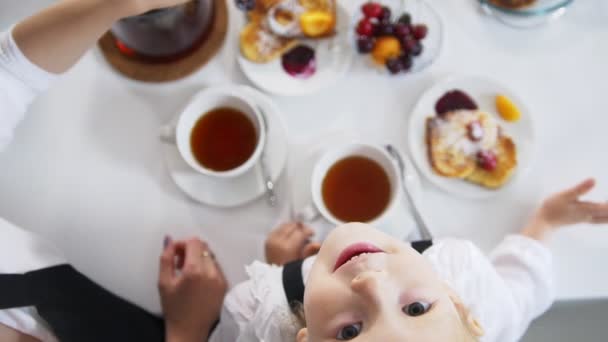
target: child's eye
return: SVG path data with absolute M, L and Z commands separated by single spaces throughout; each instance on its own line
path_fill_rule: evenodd
M 429 310 L 431 306 L 429 303 L 421 302 L 415 302 L 410 304 L 403 307 L 402 311 L 406 314 L 413 317 L 419 316 L 425 314 Z
M 360 332 L 362 327 L 362 323 L 354 323 L 356 324 L 352 324 L 342 327 L 338 333 L 339 334 L 335 337 L 339 340 L 350 340 L 358 336 Z

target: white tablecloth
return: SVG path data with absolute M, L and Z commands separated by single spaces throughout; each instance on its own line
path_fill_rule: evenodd
M 99 283 L 149 309 L 159 310 L 156 286 L 157 262 L 165 233 L 178 238 L 195 234 L 211 242 L 232 284 L 245 278 L 242 265 L 263 255 L 262 244 L 267 232 L 284 216 L 288 208 L 270 209 L 262 200 L 237 209 L 220 210 L 196 204 L 185 197 L 170 180 L 157 137 L 159 126 L 173 116 L 196 91 L 209 84 L 248 83 L 236 64 L 236 33 L 242 16 L 231 6 L 231 31 L 219 56 L 193 77 L 172 84 L 146 85 L 128 81 L 114 73 L 95 52 L 91 52 L 48 93 L 37 101 L 17 133 L 17 139 L 0 158 L 0 216 L 52 240 L 65 252 L 68 260 Z M 424 214 L 437 235 L 469 238 L 487 250 L 508 232 L 518 231 L 542 196 L 571 185 L 588 175 L 596 176 L 600 183 L 589 197 L 598 200 L 608 199 L 608 159 L 606 155 L 608 116 L 605 111 L 608 70 L 608 1 L 577 1 L 565 17 L 547 27 L 531 30 L 514 30 L 480 14 L 474 0 L 434 0 L 445 22 L 447 40 L 439 60 L 428 72 L 406 77 L 390 77 L 370 72 L 352 72 L 335 85 L 318 94 L 296 98 L 274 97 L 282 111 L 295 149 L 314 141 L 317 137 L 347 131 L 369 141 L 390 141 L 402 147 L 409 110 L 423 91 L 439 79 L 453 73 L 484 75 L 499 80 L 516 91 L 530 107 L 537 125 L 537 155 L 528 176 L 507 193 L 487 201 L 470 201 L 453 198 L 424 182 Z M 602 264 L 608 257 L 608 228 L 582 225 L 560 231 L 548 242 L 556 257 L 558 295 L 560 299 L 608 296 L 608 274 Z M 50 2 L 5 0 L 0 5 L 0 25 L 7 26 L 17 18 Z M 286 178 L 279 185 L 283 200 L 292 192 Z M 290 153 L 290 163 L 297 162 L 298 154 Z

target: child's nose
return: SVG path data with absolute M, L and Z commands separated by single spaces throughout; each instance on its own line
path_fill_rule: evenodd
M 351 289 L 356 293 L 369 300 L 373 302 L 379 302 L 382 291 L 382 286 L 386 281 L 386 271 L 379 271 L 371 270 L 362 273 L 356 276 L 351 282 Z

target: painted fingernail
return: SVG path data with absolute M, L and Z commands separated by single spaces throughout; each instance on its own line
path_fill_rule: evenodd
M 171 237 L 167 235 L 164 237 L 163 244 L 163 248 L 165 249 L 169 246 L 172 241 Z

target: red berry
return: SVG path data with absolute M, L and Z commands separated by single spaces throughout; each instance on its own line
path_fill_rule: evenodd
M 390 8 L 389 8 L 385 6 L 381 8 L 381 12 L 377 18 L 382 22 L 386 23 L 390 23 L 391 19 L 391 13 L 392 15 Z
M 411 56 L 407 54 L 403 54 L 400 58 L 402 62 L 403 70 L 404 72 L 410 70 L 413 64 L 413 60 Z
M 411 49 L 410 50 L 410 54 L 413 56 L 419 56 L 421 53 L 422 55 L 423 48 L 422 43 L 421 45 L 420 41 L 415 41 L 415 43 Z
M 420 25 L 414 25 L 412 28 L 412 33 L 415 39 L 420 40 L 424 39 L 427 36 L 428 30 L 427 26 L 423 24 L 418 24 Z
M 480 141 L 483 138 L 484 134 L 484 130 L 479 121 L 472 121 L 474 122 L 470 122 L 467 126 L 467 131 L 469 139 L 474 142 Z
M 402 71 L 403 71 L 404 67 L 401 59 L 399 58 L 391 58 L 386 61 L 386 66 L 390 73 L 392 74 L 396 74 Z
M 369 2 L 362 6 L 362 11 L 364 14 L 366 18 L 377 18 L 381 15 L 382 11 L 382 7 L 380 4 L 373 2 Z
M 491 151 L 481 151 L 477 153 L 477 162 L 480 167 L 485 170 L 491 172 L 495 170 L 497 166 L 498 162 L 496 155 Z
M 409 26 L 401 23 L 396 23 L 393 28 L 394 34 L 396 37 L 401 39 L 409 35 L 410 34 L 410 30 Z
M 372 36 L 374 32 L 374 27 L 370 19 L 366 18 L 363 18 L 358 24 L 356 31 L 360 36 Z
M 365 36 L 362 36 L 357 38 L 357 42 L 358 52 L 362 54 L 368 53 L 372 51 L 375 43 L 374 38 Z
M 413 37 L 408 35 L 409 36 L 406 36 L 402 39 L 401 40 L 402 47 L 405 53 L 411 55 L 413 50 L 415 49 L 415 46 L 417 42 Z

